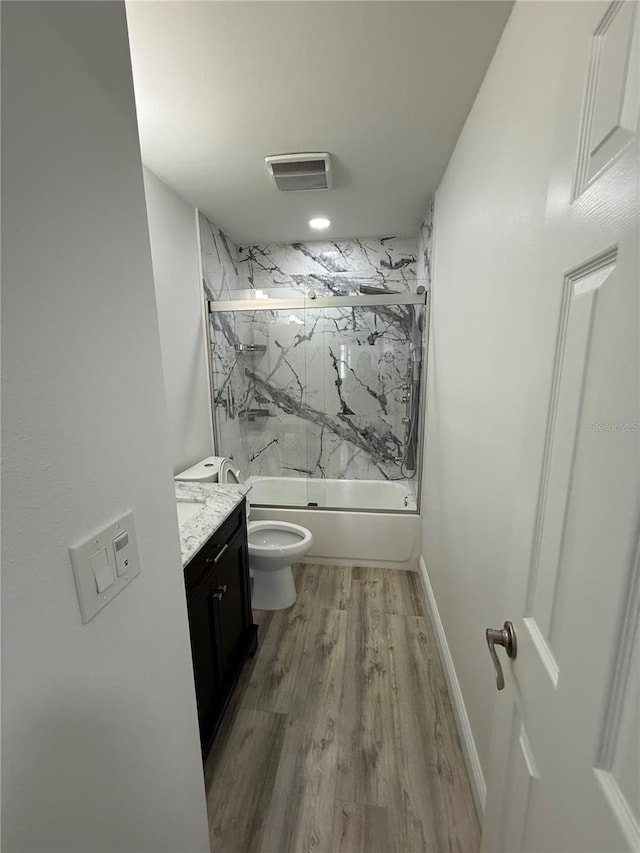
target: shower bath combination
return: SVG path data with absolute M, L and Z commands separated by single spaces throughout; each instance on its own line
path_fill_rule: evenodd
M 366 512 L 417 513 L 419 502 L 423 387 L 427 294 L 408 292 L 374 282 L 332 281 L 323 289 L 317 278 L 310 279 L 314 291 L 290 288 L 291 297 L 257 299 L 253 291 L 237 291 L 238 300 L 209 302 L 209 344 L 216 452 L 232 457 L 254 486 L 252 504 L 282 507 L 309 507 L 311 511 L 334 508 Z

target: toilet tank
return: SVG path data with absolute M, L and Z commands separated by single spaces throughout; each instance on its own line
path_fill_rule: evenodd
M 223 457 L 210 456 L 195 464 L 174 477 L 175 481 L 206 482 L 217 482 L 219 478 L 219 470 L 225 458 Z
M 241 473 L 229 458 L 210 456 L 197 463 L 174 477 L 174 481 L 198 482 L 202 483 L 209 482 L 218 482 L 221 469 L 223 469 L 222 483 L 241 484 L 244 480 Z M 247 520 L 250 516 L 250 503 L 247 496 L 246 503 L 246 510 Z M 250 484 L 247 488 L 247 492 L 251 490 Z

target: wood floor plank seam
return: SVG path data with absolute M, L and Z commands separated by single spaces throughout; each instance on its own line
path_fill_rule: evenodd
M 341 706 L 346 632 L 346 612 L 321 608 L 312 613 L 301 655 L 307 664 L 299 667 L 295 693 L 285 739 L 284 751 L 286 759 L 282 762 L 275 780 L 271 814 L 265 830 L 262 850 L 266 853 L 276 850 L 312 850 L 321 853 L 331 853 L 333 817 L 337 771 L 337 720 Z
M 390 719 L 389 653 L 386 643 L 386 613 L 377 607 L 380 591 L 378 581 L 358 580 L 352 582 L 352 594 L 348 620 L 347 653 L 340 734 L 338 799 L 385 807 L 388 796 L 388 781 L 393 762 L 390 742 L 385 732 L 385 721 Z
M 452 717 L 451 705 L 443 703 L 440 687 L 444 676 L 435 648 L 435 641 L 424 618 L 391 615 L 388 623 L 393 689 L 393 714 L 395 738 L 398 749 L 398 790 L 403 796 L 392 813 L 397 819 L 396 836 L 403 836 L 404 849 L 466 850 L 479 847 L 479 828 L 459 740 L 448 723 L 448 717 Z
M 219 745 L 216 755 L 210 757 L 209 783 L 207 793 L 211 847 L 212 851 L 254 853 L 258 851 L 267 817 L 270 812 L 274 781 L 281 759 L 286 732 L 287 718 L 284 714 L 240 708 L 227 741 Z
M 335 816 L 333 828 L 333 844 L 332 853 L 388 853 L 395 849 L 390 831 L 388 810 L 383 807 L 354 803 L 342 800 L 336 800 L 335 807 Z
M 304 643 L 309 621 L 310 607 L 300 604 L 286 610 L 274 612 L 261 641 L 249 682 L 244 692 L 242 703 L 243 707 L 259 710 L 269 710 L 286 713 L 290 708 L 300 660 L 300 649 Z

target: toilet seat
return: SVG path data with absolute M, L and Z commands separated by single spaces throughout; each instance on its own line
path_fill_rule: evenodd
M 313 542 L 313 537 L 310 531 L 303 527 L 289 522 L 271 520 L 250 522 L 247 526 L 249 559 L 253 585 L 252 590 L 252 604 L 255 609 L 264 610 L 277 610 L 289 607 L 296 601 L 296 590 L 291 565 L 306 555 Z
M 301 549 L 307 550 L 312 541 L 312 533 L 304 527 L 291 523 L 272 520 L 249 522 L 247 526 L 248 534 L 250 555 L 257 556 L 295 556 L 295 552 Z
M 230 458 L 224 458 L 221 463 L 218 470 L 218 482 L 224 484 L 244 484 L 245 480 L 240 470 Z

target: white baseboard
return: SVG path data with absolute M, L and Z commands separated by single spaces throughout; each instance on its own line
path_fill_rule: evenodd
M 486 801 L 486 785 L 462 693 L 447 640 L 423 557 L 420 556 L 418 570 L 423 584 L 430 617 L 432 621 L 457 723 L 467 770 L 469 775 L 477 812 L 481 820 L 484 814 Z

